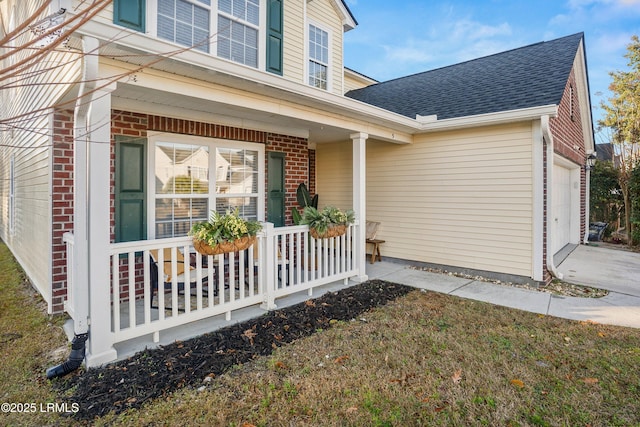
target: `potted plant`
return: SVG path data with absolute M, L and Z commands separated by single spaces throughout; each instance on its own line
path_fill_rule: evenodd
M 193 225 L 189 233 L 193 240 L 194 247 L 196 251 L 204 255 L 214 255 L 245 250 L 256 242 L 256 234 L 261 230 L 262 226 L 258 221 L 246 220 L 240 217 L 237 208 L 234 212 L 228 211 L 224 216 L 213 210 L 212 211 L 208 222 L 202 222 Z
M 300 207 L 304 210 L 304 208 L 309 207 L 318 208 L 318 195 L 311 196 L 311 195 L 305 183 L 300 183 L 296 191 L 297 201 Z M 302 215 L 296 207 L 292 207 L 292 217 L 294 225 L 300 225 L 302 222 Z
M 311 236 L 317 239 L 336 237 L 345 234 L 348 225 L 354 222 L 355 219 L 353 210 L 348 210 L 344 212 L 337 208 L 329 205 L 320 211 L 313 207 L 309 206 L 304 209 L 302 217 L 301 224 L 305 224 L 309 225 Z

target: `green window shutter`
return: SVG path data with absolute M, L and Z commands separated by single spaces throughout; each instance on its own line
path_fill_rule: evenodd
M 276 226 L 280 227 L 285 225 L 285 202 L 286 198 L 285 179 L 285 153 L 279 152 L 268 152 L 267 170 L 267 220 Z
M 283 4 L 282 0 L 268 0 L 267 19 L 267 35 L 266 58 L 266 70 L 274 74 L 283 75 Z
M 114 19 L 114 23 L 118 25 L 142 32 L 145 32 L 145 10 L 146 0 L 114 0 L 113 3 Z
M 146 189 L 146 139 L 142 138 L 135 139 L 122 136 L 116 136 L 115 194 L 115 236 L 116 242 L 147 240 L 147 227 L 146 214 L 147 210 Z

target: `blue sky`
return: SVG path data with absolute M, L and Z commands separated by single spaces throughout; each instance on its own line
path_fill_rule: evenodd
M 444 1 L 422 0 L 345 0 L 360 25 L 345 34 L 345 65 L 375 79 L 383 81 L 445 66 L 523 46 L 584 31 L 591 96 L 595 127 L 600 116 L 599 106 L 600 100 L 608 95 L 609 71 L 627 70 L 627 59 L 623 57 L 633 34 L 640 35 L 640 0 L 459 0 Z

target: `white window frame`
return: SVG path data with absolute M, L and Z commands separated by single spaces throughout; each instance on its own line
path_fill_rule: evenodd
M 257 67 L 251 66 L 225 58 L 218 56 L 217 51 L 218 14 L 228 17 L 228 15 L 218 10 L 218 0 L 211 0 L 211 6 L 204 5 L 195 0 L 185 0 L 189 2 L 210 10 L 210 37 L 209 52 L 193 49 L 192 52 L 196 52 L 203 55 L 212 56 L 221 60 L 236 64 L 252 69 L 256 69 L 264 71 L 266 66 L 266 31 L 267 13 L 266 0 L 259 0 L 259 24 L 257 27 L 244 21 L 239 21 L 244 25 L 248 25 L 258 29 L 257 54 L 258 60 Z M 147 2 L 146 9 L 146 14 L 147 30 L 148 34 L 163 42 L 175 45 L 178 49 L 186 46 L 158 37 L 158 22 L 157 18 L 158 10 L 158 0 Z M 234 16 L 233 20 L 238 20 Z
M 265 148 L 264 144 L 241 141 L 169 133 L 151 132 L 148 135 L 148 168 L 147 227 L 148 239 L 156 239 L 156 202 L 157 198 L 173 197 L 172 195 L 162 194 L 156 194 L 155 163 L 155 147 L 157 142 L 206 146 L 209 150 L 209 186 L 208 199 L 209 212 L 215 208 L 217 199 L 215 174 L 216 175 L 216 148 L 246 149 L 258 152 L 258 193 L 225 194 L 223 198 L 235 197 L 257 197 L 257 218 L 259 222 L 265 220 Z
M 332 43 L 333 35 L 331 29 L 313 20 L 308 20 L 305 27 L 305 70 L 305 84 L 311 87 L 317 88 L 317 89 L 330 92 L 333 86 L 332 72 L 333 66 L 332 60 L 333 56 L 332 51 Z M 312 26 L 327 33 L 327 49 L 328 61 L 325 65 L 316 60 L 311 58 L 311 53 L 309 50 L 309 35 L 311 27 Z M 311 60 L 327 67 L 327 88 L 319 88 L 309 83 L 310 71 L 310 64 Z

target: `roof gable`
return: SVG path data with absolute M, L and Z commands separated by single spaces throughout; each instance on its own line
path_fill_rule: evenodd
M 583 32 L 573 35 L 512 50 L 450 66 L 381 83 L 348 92 L 345 96 L 413 118 L 420 116 L 437 116 L 438 120 L 559 104 L 581 42 L 583 38 Z

